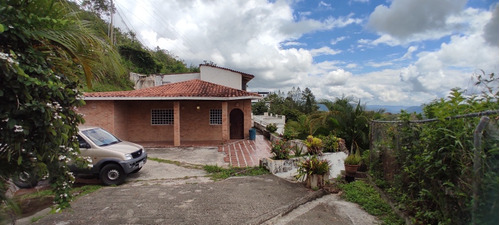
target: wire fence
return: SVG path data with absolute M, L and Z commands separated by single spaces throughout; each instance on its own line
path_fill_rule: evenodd
M 370 174 L 376 185 L 384 191 L 408 217 L 413 218 L 406 223 L 479 224 L 498 223 L 498 111 L 487 111 L 478 113 L 450 117 L 443 120 L 437 119 L 402 121 L 372 121 L 370 128 Z

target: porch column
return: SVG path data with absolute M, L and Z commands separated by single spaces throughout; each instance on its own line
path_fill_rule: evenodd
M 229 130 L 229 126 L 230 126 L 229 122 L 228 109 L 228 102 L 222 102 L 222 137 L 223 141 L 226 141 L 230 139 Z
M 180 146 L 181 142 L 180 137 L 180 103 L 179 101 L 175 101 L 173 105 L 175 106 L 173 107 L 174 113 L 174 146 Z

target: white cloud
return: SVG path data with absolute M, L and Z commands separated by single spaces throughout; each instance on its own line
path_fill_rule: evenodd
M 309 87 L 318 99 L 339 97 L 345 95 L 356 97 L 369 104 L 404 105 L 418 105 L 446 95 L 451 88 L 463 85 L 477 69 L 498 73 L 498 25 L 495 29 L 495 17 L 498 23 L 498 7 L 492 9 L 495 13 L 471 8 L 463 9 L 464 0 L 417 1 L 403 0 L 392 0 L 390 6 L 378 6 L 371 15 L 368 26 L 375 30 L 379 36 L 372 39 L 368 36 L 351 33 L 347 36 L 335 33 L 326 39 L 333 48 L 322 45 L 318 47 L 301 36 L 314 38 L 312 34 L 330 31 L 349 26 L 360 29 L 363 21 L 352 14 L 341 16 L 333 14 L 325 19 L 311 19 L 312 11 L 294 12 L 293 5 L 290 0 L 279 0 L 271 2 L 264 0 L 232 1 L 173 0 L 152 2 L 146 1 L 120 1 L 116 3 L 123 14 L 133 15 L 128 24 L 137 30 L 138 39 L 151 48 L 159 46 L 177 56 L 188 64 L 197 65 L 205 60 L 214 61 L 217 65 L 257 75 L 249 84 L 250 91 L 269 90 L 289 90 L 291 86 Z M 349 48 L 357 52 L 363 51 L 374 56 L 363 61 L 353 58 L 346 59 L 339 53 L 349 55 Z M 426 49 L 425 40 L 438 38 L 444 35 L 448 37 L 437 49 Z M 369 52 L 383 50 L 386 44 L 402 51 L 384 54 Z M 315 56 L 325 56 L 331 60 L 317 62 Z M 351 43 L 351 38 L 359 38 L 355 44 Z M 370 72 L 358 72 L 368 67 Z M 357 43 L 361 48 L 355 49 Z
M 417 46 L 410 46 L 407 51 L 403 56 L 401 59 L 403 60 L 407 59 L 411 59 L 413 56 L 412 57 L 413 52 L 414 52 L 419 49 L 418 48 Z
M 342 37 L 338 37 L 330 41 L 331 46 L 332 45 L 335 45 L 339 42 L 344 40 L 348 37 L 344 36 L 340 36 Z
M 308 44 L 292 41 L 288 41 L 286 42 L 285 42 L 281 45 L 286 46 L 304 46 Z
M 324 7 L 329 8 L 331 7 L 331 4 L 325 3 L 324 1 L 320 1 L 320 3 L 318 4 L 320 7 Z
M 335 86 L 344 85 L 348 79 L 352 76 L 352 73 L 349 72 L 342 69 L 337 69 L 339 70 L 330 71 L 326 76 L 322 78 L 324 85 L 331 86 Z
M 391 62 L 368 62 L 367 65 L 369 66 L 378 68 L 379 67 L 383 67 L 393 65 L 393 63 Z
M 314 49 L 310 50 L 311 55 L 314 57 L 314 56 L 325 55 L 335 55 L 340 53 L 342 51 L 338 50 L 335 50 L 325 46 L 318 49 Z
M 336 18 L 330 17 L 325 21 L 326 26 L 328 29 L 340 27 L 344 27 L 353 24 L 360 24 L 362 23 L 362 19 L 358 18 L 353 18 L 354 14 L 350 13 L 348 16 Z
M 484 27 L 483 36 L 487 43 L 494 46 L 499 46 L 499 6 L 497 3 L 492 13 L 491 19 L 490 20 Z
M 380 33 L 387 34 L 400 41 L 434 39 L 439 38 L 450 33 L 457 28 L 457 24 L 447 21 L 449 17 L 459 14 L 467 2 L 466 0 L 442 0 L 438 1 L 432 0 L 421 0 L 417 1 L 411 0 L 394 0 L 389 7 L 382 5 L 377 6 L 374 11 L 369 17 L 368 26 Z
M 352 69 L 357 67 L 359 66 L 355 63 L 350 63 L 346 65 L 347 70 L 348 69 Z
M 487 45 L 481 35 L 477 34 L 469 36 L 452 36 L 450 43 L 442 43 L 440 50 L 429 52 L 422 52 L 418 54 L 418 60 L 413 64 L 403 69 L 400 76 L 402 81 L 410 83 L 410 87 L 412 91 L 422 93 L 433 93 L 437 96 L 443 97 L 448 93 L 451 88 L 459 87 L 463 89 L 467 88 L 471 77 L 475 71 L 483 70 L 489 73 L 493 72 L 498 74 L 498 48 L 492 48 Z

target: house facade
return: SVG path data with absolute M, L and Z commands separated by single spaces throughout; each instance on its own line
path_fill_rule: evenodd
M 198 79 L 190 79 L 185 81 L 175 82 L 153 87 L 129 91 L 101 92 L 85 93 L 84 98 L 86 105 L 78 109 L 85 119 L 85 125 L 99 126 L 111 132 L 120 138 L 138 143 L 153 142 L 159 142 L 176 146 L 189 145 L 199 142 L 210 142 L 219 143 L 234 139 L 244 139 L 249 137 L 249 130 L 252 126 L 251 111 L 251 100 L 261 98 L 258 94 L 252 93 L 239 89 Z M 245 81 L 240 77 L 239 85 L 243 85 Z

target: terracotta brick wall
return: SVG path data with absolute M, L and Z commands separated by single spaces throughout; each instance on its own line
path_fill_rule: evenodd
M 134 142 L 157 142 L 162 141 L 173 142 L 174 138 L 174 129 L 173 125 L 151 125 L 151 109 L 173 109 L 173 101 L 86 101 L 88 104 L 78 109 L 79 112 L 84 114 L 86 121 L 85 125 L 90 125 L 99 126 L 111 132 L 121 139 Z M 209 125 L 209 109 L 220 109 L 223 103 L 219 101 L 180 101 L 180 120 L 181 146 L 183 141 L 207 141 L 222 140 L 222 125 Z M 248 130 L 252 127 L 251 118 L 251 100 L 228 101 L 228 112 L 235 108 L 241 109 L 244 114 L 244 137 L 248 138 L 249 133 Z M 196 109 L 198 105 L 201 109 Z
M 103 128 L 115 134 L 114 119 L 114 101 L 86 101 L 86 105 L 79 108 L 76 110 L 83 115 L 85 121 L 84 125 L 91 126 L 98 126 Z
M 173 109 L 173 102 L 169 101 L 127 101 L 126 114 L 126 120 L 127 140 L 138 142 L 165 141 L 173 141 L 174 138 L 173 133 L 173 125 L 151 125 L 151 109 Z
M 216 101 L 182 101 L 180 105 L 181 107 L 180 109 L 181 141 L 190 141 L 215 140 L 222 140 L 222 125 L 209 125 L 209 113 L 210 109 L 221 109 L 222 102 Z M 200 106 L 199 110 L 195 107 Z

